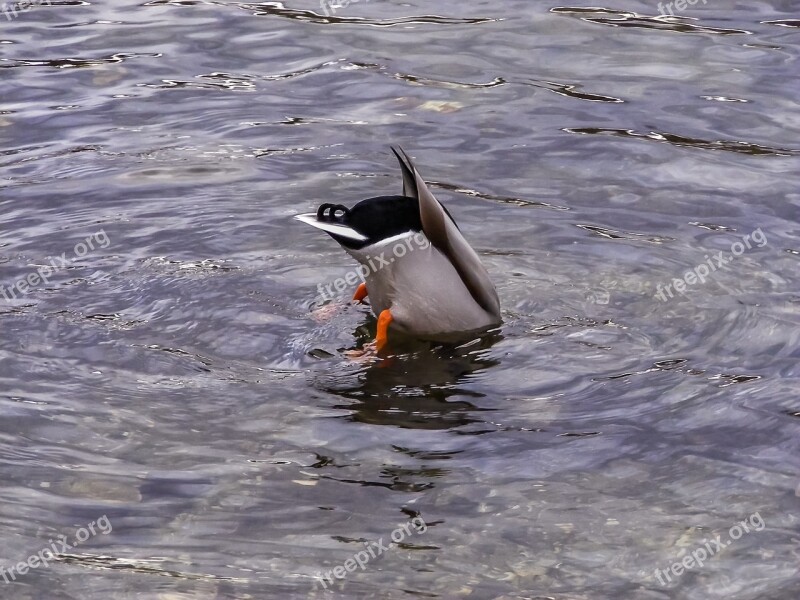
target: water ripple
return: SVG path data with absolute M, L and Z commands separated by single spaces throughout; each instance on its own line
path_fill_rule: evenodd
M 255 85 L 245 77 L 240 77 L 223 74 L 215 73 L 208 75 L 198 75 L 197 78 L 203 79 L 209 79 L 213 81 L 200 82 L 181 80 L 171 80 L 167 79 L 161 80 L 161 83 L 153 84 L 145 83 L 137 84 L 138 87 L 142 87 L 158 89 L 190 88 L 199 89 L 212 89 L 236 91 L 255 91 Z
M 592 381 L 609 381 L 628 378 L 633 376 L 666 371 L 673 371 L 692 376 L 697 376 L 706 375 L 706 380 L 719 382 L 718 387 L 723 388 L 732 385 L 751 382 L 761 379 L 761 376 L 755 375 L 736 375 L 724 373 L 714 373 L 710 374 L 704 369 L 697 369 L 686 366 L 688 363 L 688 359 L 682 358 L 659 361 L 655 362 L 651 367 L 645 369 L 594 377 Z
M 496 76 L 490 81 L 474 83 L 440 79 L 408 73 L 397 72 L 392 74 L 393 78 L 416 85 L 421 85 L 444 89 L 488 89 L 508 85 L 526 85 L 550 91 L 563 96 L 596 102 L 624 103 L 622 99 L 616 97 L 580 91 L 582 85 L 554 82 L 545 80 L 527 79 L 518 79 Z M 355 68 L 372 69 L 379 71 L 385 71 L 388 67 L 375 63 L 353 62 L 349 64 Z
M 588 135 L 608 135 L 616 137 L 645 139 L 661 143 L 668 143 L 676 146 L 715 150 L 754 155 L 791 156 L 800 155 L 800 150 L 796 149 L 776 148 L 753 143 L 735 140 L 706 140 L 678 135 L 669 133 L 652 131 L 647 133 L 643 133 L 628 129 L 586 127 L 582 128 L 563 128 L 564 132 Z
M 542 81 L 532 80 L 528 82 L 518 82 L 550 91 L 560 95 L 578 99 L 596 102 L 622 103 L 625 101 L 616 97 L 597 94 L 579 91 L 582 86 L 578 85 L 566 84 L 547 81 Z
M 26 66 L 45 66 L 62 69 L 73 68 L 83 68 L 108 64 L 121 63 L 132 58 L 148 57 L 155 58 L 161 57 L 162 53 L 116 53 L 107 57 L 91 59 L 75 58 L 62 58 L 41 60 L 9 59 L 6 58 L 0 59 L 0 63 L 10 63 L 8 64 L 0 64 L 0 68 L 14 68 Z
M 427 24 L 450 25 L 479 24 L 491 22 L 502 21 L 502 18 L 475 17 L 471 18 L 448 17 L 435 15 L 422 15 L 381 19 L 376 19 L 363 17 L 324 15 L 311 10 L 295 9 L 288 8 L 281 2 L 264 2 L 262 3 L 242 3 L 237 6 L 244 10 L 251 11 L 256 16 L 273 16 L 320 24 L 356 24 L 380 27 L 391 27 L 412 24 Z
M 69 564 L 96 570 L 111 570 L 150 575 L 158 575 L 187 580 L 205 580 L 238 581 L 244 582 L 248 579 L 240 579 L 209 574 L 199 574 L 161 568 L 159 565 L 164 563 L 168 560 L 164 558 L 146 559 L 126 559 L 104 555 L 60 553 L 56 555 L 55 560 Z
M 800 28 L 800 20 L 796 19 L 787 19 L 785 20 L 773 20 L 761 21 L 762 24 L 767 24 L 785 27 Z
M 496 87 L 506 84 L 506 80 L 501 77 L 495 77 L 492 81 L 484 83 L 473 83 L 450 81 L 431 78 L 416 75 L 400 73 L 394 73 L 394 78 L 418 85 L 424 85 L 446 89 L 483 89 Z
M 447 190 L 452 192 L 494 201 L 505 204 L 509 204 L 519 206 L 529 206 L 545 208 L 562 211 L 570 210 L 570 208 L 541 201 L 531 200 L 508 196 L 502 196 L 478 191 L 458 185 L 443 182 L 429 181 L 430 186 Z
M 673 237 L 650 235 L 632 232 L 626 232 L 603 227 L 595 225 L 581 224 L 574 224 L 580 228 L 589 231 L 601 237 L 609 239 L 626 239 L 649 242 L 659 244 L 666 242 L 674 241 Z
M 746 30 L 727 28 L 718 28 L 692 24 L 686 21 L 698 20 L 693 18 L 662 15 L 654 16 L 643 15 L 633 12 L 597 7 L 553 7 L 551 12 L 577 18 L 584 21 L 615 27 L 626 27 L 665 30 L 683 33 L 707 33 L 723 35 L 732 35 L 751 34 L 752 32 Z

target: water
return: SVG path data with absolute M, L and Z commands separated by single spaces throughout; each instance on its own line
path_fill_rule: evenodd
M 1 14 L 0 284 L 11 299 L 0 298 L 0 524 L 0 575 L 66 536 L 55 560 L 0 582 L 1 596 L 16 599 L 199 598 L 318 598 L 795 599 L 800 588 L 798 562 L 800 296 L 798 6 L 795 1 L 699 2 L 668 20 L 650 3 L 620 0 L 601 9 L 528 2 L 351 3 L 327 16 L 316 2 L 117 2 L 37 5 L 10 21 Z M 487 264 L 503 303 L 503 328 L 460 348 L 413 345 L 383 363 L 356 362 L 344 354 L 374 336 L 375 323 L 365 307 L 345 306 L 350 290 L 320 311 L 312 308 L 318 288 L 349 272 L 354 263 L 329 238 L 290 219 L 326 201 L 346 203 L 401 189 L 389 143 L 403 145 Z M 729 545 L 679 576 L 671 567 L 717 538 Z M 403 540 L 348 573 L 345 561 L 393 535 Z M 40 269 L 49 278 L 14 298 L 9 288 Z M 322 587 L 319 576 L 338 567 L 346 576 Z

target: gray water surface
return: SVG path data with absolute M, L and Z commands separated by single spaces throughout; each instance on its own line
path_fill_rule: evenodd
M 617 0 L 600 8 L 508 0 L 488 2 L 361 0 L 327 14 L 317 2 L 114 1 L 41 4 L 0 21 L 0 562 L 0 597 L 16 599 L 161 599 L 364 598 L 794 600 L 800 590 L 800 399 L 800 4 L 792 0 L 702 1 L 667 19 L 652 2 Z M 504 326 L 459 347 L 414 343 L 385 361 L 356 361 L 346 354 L 373 338 L 376 324 L 367 307 L 348 305 L 349 289 L 319 308 L 316 289 L 348 273 L 355 265 L 332 239 L 291 219 L 323 202 L 348 203 L 401 190 L 399 171 L 388 144 L 404 146 L 483 259 L 502 297 Z M 718 537 L 727 546 L 678 576 L 671 568 Z M 59 540 L 70 541 L 48 565 L 3 575 Z M 399 530 L 403 539 L 354 570 L 348 560 Z M 322 586 L 321 575 L 338 567 L 346 575 Z

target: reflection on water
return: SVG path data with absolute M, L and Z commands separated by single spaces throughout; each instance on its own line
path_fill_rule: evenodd
M 666 17 L 651 2 L 581 8 L 521 2 L 408 4 L 379 0 L 351 3 L 329 14 L 314 2 L 122 2 L 39 5 L 1 22 L 0 181 L 0 472 L 1 572 L 105 514 L 114 528 L 1 585 L 8 598 L 475 598 L 790 599 L 798 588 L 797 534 L 800 323 L 796 7 L 791 2 L 699 3 Z M 457 345 L 399 341 L 385 360 L 353 357 L 376 332 L 368 307 L 348 305 L 351 289 L 319 310 L 312 307 L 318 289 L 354 267 L 335 243 L 295 224 L 290 217 L 326 202 L 347 204 L 400 189 L 389 143 L 406 147 L 487 265 L 502 299 L 504 324 L 496 332 Z M 429 528 L 323 590 L 317 578 L 416 516 Z M 655 575 L 757 512 L 766 526 L 663 585 Z M 672 298 L 658 299 L 661 290 L 759 227 L 767 240 Z M 110 241 L 15 298 L 1 293 L 101 229 Z
M 470 377 L 496 366 L 500 361 L 486 355 L 486 351 L 503 336 L 495 332 L 458 347 L 439 345 L 386 358 L 349 373 L 341 374 L 342 365 L 333 366 L 335 373 L 317 375 L 315 385 L 318 389 L 341 397 L 348 402 L 335 407 L 348 411 L 346 419 L 362 423 L 418 429 L 450 429 L 481 422 L 477 414 L 484 410 L 474 403 L 486 396 L 469 388 Z

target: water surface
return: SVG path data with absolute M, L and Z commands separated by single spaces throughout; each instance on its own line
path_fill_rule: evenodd
M 316 598 L 795 599 L 798 589 L 800 282 L 799 5 L 787 0 L 697 3 L 673 18 L 661 17 L 653 3 L 625 0 L 593 8 L 538 2 L 355 2 L 328 15 L 312 1 L 254 3 L 116 0 L 35 6 L 11 21 L 0 15 L 0 215 L 0 326 L 0 566 L 11 567 L 106 515 L 112 527 L 1 587 L 0 596 L 17 599 L 198 598 Z M 313 307 L 318 288 L 352 270 L 353 262 L 332 240 L 290 218 L 323 202 L 346 203 L 401 190 L 390 142 L 405 147 L 482 257 L 499 289 L 505 322 L 500 329 L 462 346 L 412 345 L 383 363 L 353 361 L 344 354 L 371 339 L 376 325 L 367 308 L 347 305 L 350 289 L 320 310 Z M 324 590 L 319 577 L 414 519 L 427 525 Z M 729 546 L 663 586 L 657 575 L 719 535 Z M 61 267 L 15 299 L 9 288 L 52 262 Z M 731 540 L 731 527 L 758 514 L 766 526 Z

